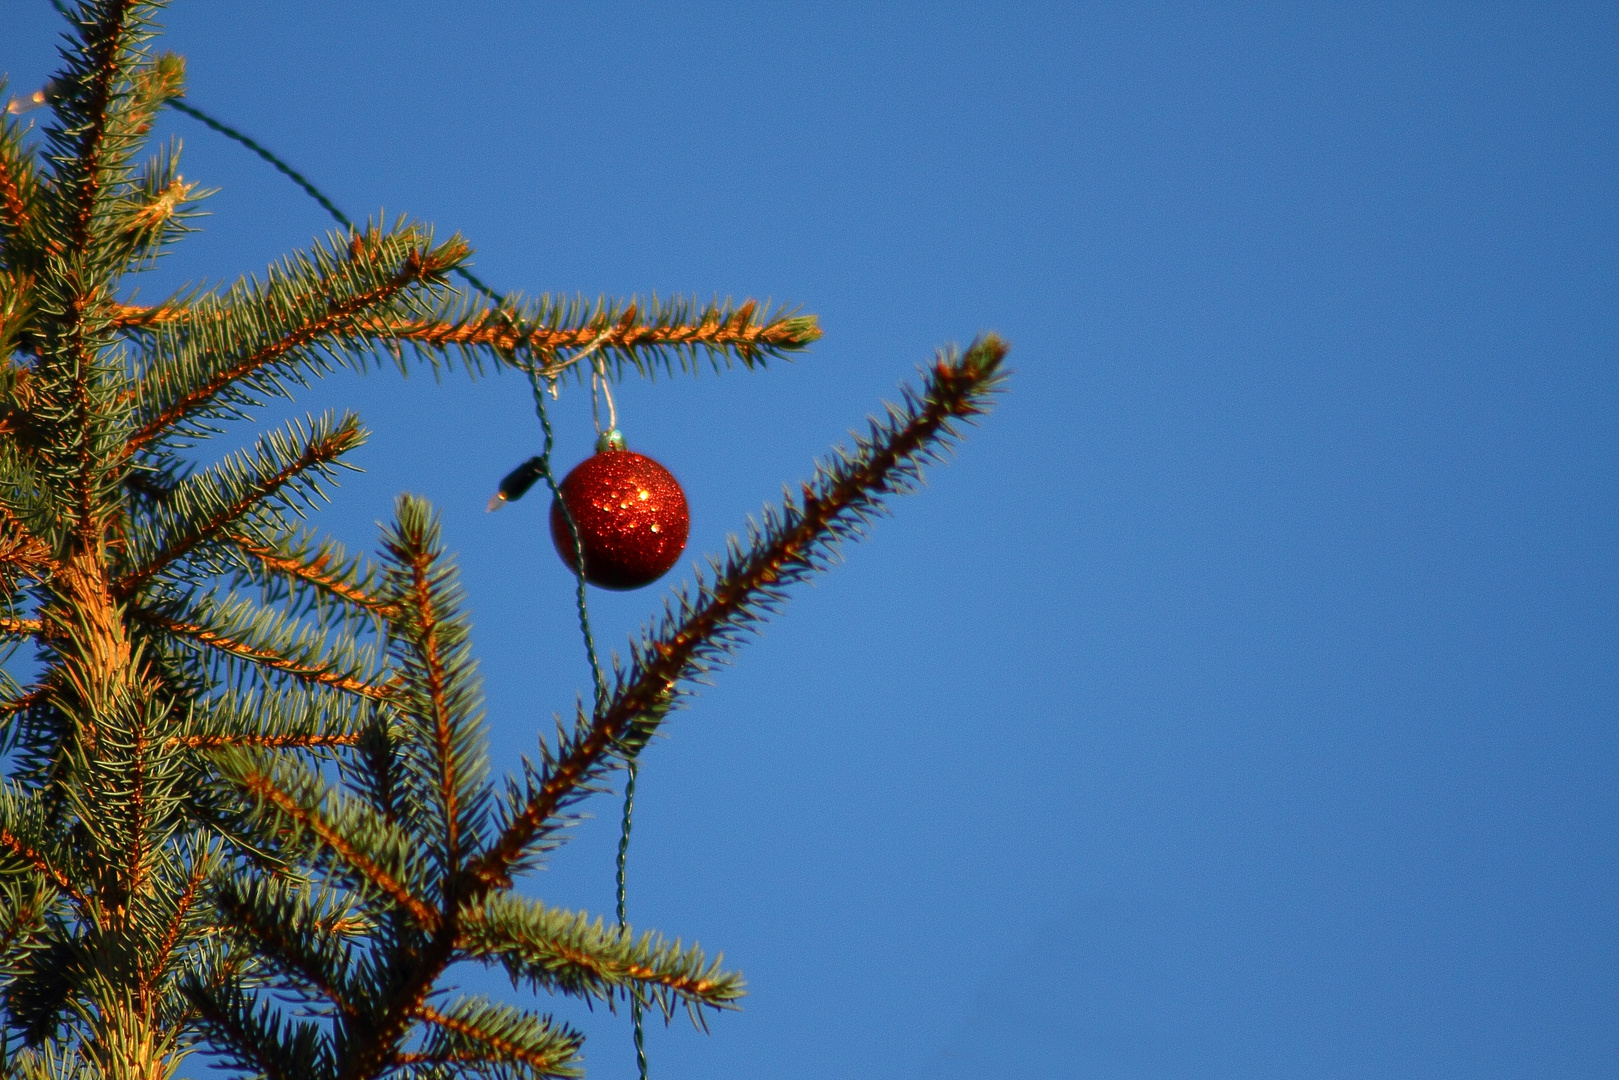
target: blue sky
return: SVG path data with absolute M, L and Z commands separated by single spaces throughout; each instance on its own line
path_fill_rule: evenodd
M 658 1077 L 1607 1077 L 1619 1072 L 1618 474 L 1619 15 L 1608 5 L 1012 4 L 201 4 L 174 6 L 167 45 L 189 56 L 191 102 L 273 146 L 354 215 L 407 212 L 471 239 L 482 277 L 524 292 L 773 296 L 819 314 L 827 337 L 805 358 L 759 373 L 626 385 L 618 397 L 627 437 L 679 476 L 692 502 L 692 555 L 715 549 L 942 345 L 994 328 L 1013 342 L 1011 392 L 956 456 L 743 654 L 646 755 L 629 881 L 631 920 L 724 950 L 753 988 L 743 1013 L 649 1033 Z M 539 439 L 523 383 L 381 376 L 334 378 L 298 408 L 357 407 L 374 432 L 324 523 L 353 546 L 371 547 L 396 491 L 415 490 L 440 505 L 471 596 L 497 761 L 512 763 L 589 682 L 538 497 L 491 516 L 482 503 Z M 151 275 L 142 295 L 256 271 L 330 227 L 317 205 L 245 151 L 181 116 L 162 127 L 185 140 L 185 176 L 219 188 L 204 228 Z M 534 889 L 555 902 L 610 912 L 615 803 L 606 798 Z M 5 0 L 0 66 L 25 91 L 49 75 L 57 18 L 44 0 Z M 632 1073 L 626 1021 L 583 1013 L 594 1076 Z M 600 639 L 619 642 L 658 605 L 659 589 L 593 598 Z M 576 392 L 558 405 L 563 460 L 589 453 L 589 402 Z

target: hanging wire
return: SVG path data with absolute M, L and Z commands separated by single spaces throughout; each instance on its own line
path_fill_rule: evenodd
M 168 106 L 198 121 L 249 149 L 295 183 L 310 196 L 340 224 L 352 232 L 358 231 L 357 226 L 333 202 L 302 174 L 272 152 L 244 133 L 220 121 L 178 98 L 170 98 L 165 102 Z M 500 306 L 507 306 L 508 300 L 466 268 L 456 266 L 454 272 Z
M 169 98 L 166 103 L 170 107 L 201 122 L 208 127 L 238 142 L 267 162 L 290 179 L 308 194 L 337 221 L 351 231 L 357 231 L 355 224 L 303 175 L 247 135 L 217 120 L 200 110 L 178 98 Z
M 623 816 L 616 865 L 616 912 L 621 935 L 629 933 L 627 918 L 626 869 L 631 830 L 633 805 L 638 769 L 636 757 L 629 757 L 626 763 L 627 775 Z M 639 998 L 632 996 L 630 1003 L 633 1026 L 633 1037 L 640 1080 L 647 1080 L 648 1064 L 644 1046 L 642 1005 Z
M 554 437 L 545 402 L 547 388 L 540 375 L 541 365 L 532 358 L 526 367 L 544 437 L 543 451 L 540 457 L 540 472 L 562 512 L 573 544 L 578 616 L 595 683 L 597 714 L 606 707 L 608 693 L 589 622 L 582 538 L 575 520 L 563 499 L 550 462 Z M 624 760 L 627 774 L 620 838 L 617 851 L 615 883 L 617 924 L 621 934 L 629 934 L 627 915 L 627 859 L 632 830 L 633 809 L 638 767 L 636 758 L 628 755 Z M 638 998 L 632 995 L 630 1003 L 634 1043 L 639 1079 L 648 1080 L 649 1070 L 645 1051 L 643 1006 Z M 600 374 L 593 372 L 593 415 L 596 401 L 594 391 Z M 612 427 L 616 429 L 616 413 L 611 412 Z M 593 350 L 602 341 L 600 337 L 588 348 Z M 610 391 L 606 393 L 612 411 Z
M 540 364 L 531 361 L 525 368 L 529 376 L 535 404 L 535 410 L 543 431 L 543 450 L 539 456 L 540 474 L 562 512 L 574 550 L 573 568 L 576 580 L 576 602 L 579 624 L 592 672 L 595 693 L 594 707 L 597 714 L 606 707 L 608 692 L 604 673 L 599 660 L 589 620 L 582 537 L 576 521 L 563 500 L 550 460 L 554 444 L 554 434 L 545 404 L 546 388 L 540 374 Z

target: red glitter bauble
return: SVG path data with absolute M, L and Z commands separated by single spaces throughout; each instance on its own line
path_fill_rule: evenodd
M 609 449 L 596 454 L 576 466 L 560 484 L 562 502 L 554 500 L 549 517 L 553 541 L 565 565 L 575 567 L 574 544 L 561 506 L 564 502 L 577 527 L 583 549 L 586 581 L 603 589 L 632 590 L 652 583 L 673 567 L 683 551 L 689 532 L 689 509 L 683 492 L 675 478 L 659 463 L 643 455 L 626 450 Z

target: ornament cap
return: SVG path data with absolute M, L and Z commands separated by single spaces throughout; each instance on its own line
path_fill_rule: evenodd
M 618 428 L 614 427 L 598 437 L 596 444 L 596 453 L 623 451 L 627 449 L 627 444 L 622 432 Z

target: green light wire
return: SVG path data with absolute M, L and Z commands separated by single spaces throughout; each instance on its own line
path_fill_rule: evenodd
M 339 223 L 351 231 L 357 232 L 358 228 L 331 200 L 303 175 L 266 148 L 244 133 L 225 124 L 178 98 L 171 98 L 165 103 L 170 107 L 201 122 L 210 128 L 243 145 L 290 179 L 309 195 Z M 458 266 L 453 271 L 491 299 L 504 306 L 507 300 L 470 271 Z
M 252 151 L 298 185 L 335 219 L 351 231 L 357 231 L 355 224 L 305 177 L 249 136 L 215 119 L 178 98 L 171 98 L 165 103 L 170 107 L 201 122 L 210 128 L 236 141 Z
M 626 761 L 627 776 L 623 816 L 616 863 L 617 904 L 616 913 L 621 934 L 628 934 L 626 907 L 626 868 L 638 767 L 636 758 L 630 756 Z M 632 996 L 630 1003 L 633 1025 L 633 1037 L 640 1080 L 648 1080 L 648 1064 L 644 1046 L 643 1027 L 643 1008 L 639 998 Z
M 604 674 L 599 661 L 589 621 L 582 538 L 577 523 L 562 498 L 560 487 L 551 468 L 550 459 L 554 443 L 554 435 L 545 404 L 546 391 L 537 364 L 531 363 L 524 367 L 529 376 L 535 402 L 535 411 L 541 425 L 544 438 L 540 473 L 557 504 L 561 507 L 574 550 L 574 571 L 576 582 L 576 603 L 581 631 L 592 670 L 595 696 L 594 709 L 598 715 L 605 707 L 608 695 Z
M 530 379 L 538 417 L 544 434 L 543 452 L 540 456 L 541 474 L 563 514 L 573 546 L 579 622 L 595 680 L 595 714 L 600 715 L 607 705 L 608 691 L 589 623 L 582 538 L 576 521 L 563 499 L 550 462 L 554 436 L 545 403 L 546 390 L 540 375 L 540 366 L 531 360 L 525 367 Z M 638 767 L 636 757 L 625 756 L 625 766 L 627 774 L 621 830 L 616 859 L 616 917 L 620 934 L 628 934 L 626 871 Z M 633 1037 L 640 1080 L 648 1080 L 648 1063 L 644 1046 L 643 1006 L 639 998 L 631 995 L 630 1005 L 633 1027 Z

